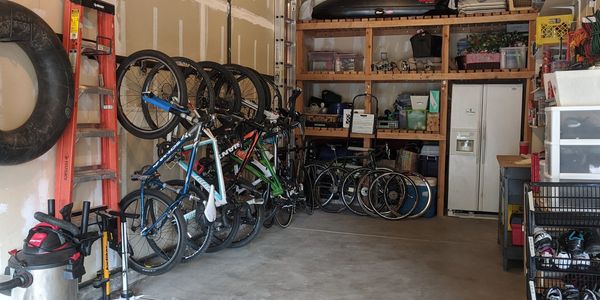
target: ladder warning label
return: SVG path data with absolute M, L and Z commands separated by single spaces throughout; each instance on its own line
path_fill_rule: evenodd
M 80 14 L 80 10 L 78 9 L 72 9 L 71 12 L 71 16 L 70 35 L 70 39 L 74 40 L 78 39 L 79 28 Z

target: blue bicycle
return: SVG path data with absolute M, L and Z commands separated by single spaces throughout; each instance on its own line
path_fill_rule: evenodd
M 140 188 L 126 195 L 120 202 L 120 209 L 133 217 L 128 219 L 129 264 L 134 270 L 147 275 L 158 275 L 168 271 L 184 258 L 190 258 L 206 250 L 212 238 L 213 222 L 217 216 L 217 206 L 222 206 L 227 203 L 225 186 L 219 159 L 214 160 L 217 178 L 211 184 L 192 170 L 200 149 L 204 148 L 215 153 L 219 153 L 217 141 L 209 128 L 214 119 L 214 109 L 215 95 L 213 90 L 209 88 L 204 90 L 203 108 L 191 110 L 181 104 L 176 95 L 186 87 L 184 79 L 191 74 L 198 80 L 209 82 L 210 78 L 199 66 L 177 64 L 167 56 L 159 52 L 144 51 L 143 55 L 131 55 L 123 65 L 138 66 L 148 66 L 163 78 L 175 78 L 174 86 L 177 90 L 165 93 L 167 87 L 163 84 L 148 84 L 147 79 L 140 75 L 139 82 L 127 81 L 132 86 L 145 81 L 143 92 L 136 94 L 121 94 L 120 98 L 127 97 L 127 103 L 138 102 L 145 116 L 162 116 L 152 111 L 164 111 L 173 117 L 152 118 L 153 122 L 148 122 L 149 128 L 164 131 L 164 126 L 157 126 L 159 120 L 186 120 L 193 126 L 155 162 L 134 174 L 130 179 L 140 182 Z M 185 178 L 182 183 L 170 181 L 162 182 L 158 170 L 161 166 L 170 162 L 179 164 L 185 171 Z M 190 183 L 192 179 L 199 183 L 196 187 L 191 187 Z M 182 154 L 184 150 L 190 150 L 187 157 Z M 199 193 L 197 189 L 203 189 L 207 193 Z M 157 94 L 170 100 L 160 99 Z M 170 197 L 164 192 L 170 193 L 175 196 Z M 195 73 L 185 72 L 196 69 Z

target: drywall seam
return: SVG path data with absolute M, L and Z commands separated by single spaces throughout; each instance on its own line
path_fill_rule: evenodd
M 231 9 L 232 9 L 232 15 L 234 18 L 238 18 L 259 26 L 272 30 L 274 27 L 274 22 L 269 20 L 250 11 L 241 7 L 233 5 Z M 211 8 L 227 13 L 228 6 L 226 0 L 196 0 L 198 3 L 207 5 Z
M 205 5 L 201 3 L 199 9 L 199 17 L 200 39 L 199 37 L 200 45 L 200 58 L 201 62 L 206 60 L 207 52 L 206 44 L 207 28 L 208 24 L 207 19 L 207 13 L 206 7 Z
M 220 63 L 223 64 L 225 60 L 224 56 L 226 51 L 225 40 L 225 27 L 223 26 L 221 26 L 220 30 L 221 36 L 221 40 Z
M 241 59 L 241 53 L 242 45 L 241 36 L 242 35 L 238 34 L 237 39 L 238 49 L 237 50 L 237 64 L 242 64 Z
M 179 19 L 179 38 L 178 42 L 179 50 L 179 56 L 181 57 L 185 56 L 183 55 L 184 47 L 184 35 L 183 37 L 184 24 L 182 19 Z
M 157 7 L 153 7 L 153 40 L 152 44 L 153 46 L 153 50 L 158 50 L 158 9 Z
M 126 6 L 123 0 L 118 2 L 119 8 L 119 16 L 117 19 L 117 26 L 119 30 L 119 35 L 120 35 L 116 42 L 117 52 L 119 54 L 125 54 L 127 49 L 126 48 L 126 12 Z
M 253 53 L 253 69 L 257 69 L 257 41 L 255 38 L 254 42 Z

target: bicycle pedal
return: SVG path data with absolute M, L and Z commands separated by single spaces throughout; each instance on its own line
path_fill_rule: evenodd
M 110 280 L 109 278 L 105 278 L 103 279 L 99 279 L 95 280 L 92 286 L 97 289 L 103 287 L 105 283 L 109 282 Z

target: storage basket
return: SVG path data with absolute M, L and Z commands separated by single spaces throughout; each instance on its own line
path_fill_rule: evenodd
M 531 295 L 528 299 L 546 299 L 544 296 L 550 288 L 558 288 L 562 291 L 567 285 L 571 285 L 578 289 L 582 294 L 585 289 L 592 289 L 600 280 L 600 275 L 583 274 L 560 272 L 552 272 L 540 271 L 535 274 L 529 282 L 528 294 Z
M 562 272 L 570 272 L 595 274 L 600 275 L 600 260 L 590 258 L 590 254 L 585 258 L 578 258 L 568 257 L 570 258 L 542 256 L 534 246 L 533 248 L 534 252 L 531 258 L 533 265 L 537 271 Z M 551 247 L 554 253 L 556 253 L 566 245 L 559 246 L 561 238 L 572 233 L 581 233 L 584 237 L 584 246 L 585 244 L 585 238 L 590 236 L 596 228 L 582 229 L 578 228 L 547 227 L 537 226 L 534 228 L 542 229 L 552 237 L 553 244 Z M 583 247 L 585 250 L 586 246 Z
M 600 227 L 600 183 L 594 183 L 552 182 L 536 182 L 531 184 L 528 190 L 528 205 L 533 211 L 530 222 L 536 226 L 594 227 Z
M 568 38 L 568 33 L 571 27 L 573 19 L 572 15 L 541 16 L 536 18 L 536 41 L 537 45 L 552 44 L 556 44 L 560 43 L 561 37 L 565 43 Z
M 470 53 L 465 55 L 456 57 L 458 68 L 464 70 L 490 69 L 500 69 L 501 61 L 501 53 Z
M 306 126 L 313 127 L 334 128 L 341 127 L 340 116 L 337 114 L 304 114 L 306 118 Z
M 315 51 L 317 52 L 308 52 L 308 71 L 335 71 L 335 52 Z
M 413 52 L 413 57 L 419 58 L 422 57 L 441 57 L 442 37 L 433 35 L 426 31 L 419 33 L 412 36 L 410 40 Z

